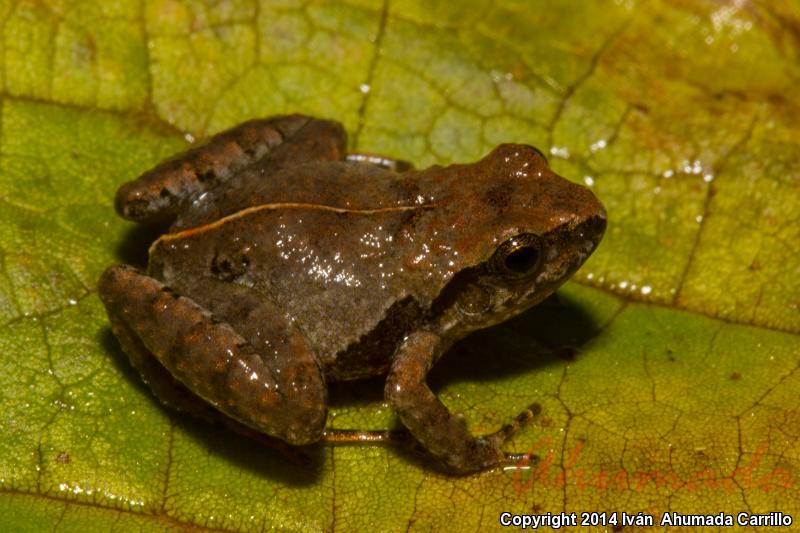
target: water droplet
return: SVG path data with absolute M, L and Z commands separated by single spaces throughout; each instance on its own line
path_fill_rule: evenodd
M 590 151 L 593 152 L 604 149 L 607 147 L 607 141 L 604 139 L 600 139 L 594 143 L 590 145 Z

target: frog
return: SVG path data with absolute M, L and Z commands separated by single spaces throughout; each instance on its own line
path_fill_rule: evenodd
M 462 414 L 451 412 L 427 384 L 427 374 L 454 343 L 471 332 L 501 323 L 543 301 L 572 276 L 597 247 L 605 232 L 607 216 L 603 205 L 589 189 L 553 173 L 543 152 L 528 144 L 503 143 L 475 162 L 415 169 L 410 163 L 383 156 L 347 152 L 347 132 L 338 121 L 295 114 L 249 120 L 211 137 L 205 142 L 163 162 L 118 189 L 114 206 L 121 217 L 157 230 L 145 270 L 122 264 L 108 267 L 99 279 L 98 292 L 122 349 L 159 400 L 200 417 L 212 413 L 247 430 L 299 447 L 318 443 L 326 433 L 329 384 L 372 378 L 384 378 L 384 397 L 418 445 L 448 471 L 465 474 L 495 468 L 510 460 L 502 446 L 537 410 L 531 406 L 492 434 L 473 435 Z

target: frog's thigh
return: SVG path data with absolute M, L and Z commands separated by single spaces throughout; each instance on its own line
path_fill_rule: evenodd
M 426 376 L 442 347 L 440 337 L 430 332 L 417 332 L 407 338 L 396 354 L 386 383 L 385 396 L 397 412 L 402 422 L 425 448 L 451 468 L 459 472 L 477 471 L 496 465 L 505 460 L 505 454 L 499 448 L 506 435 L 497 434 L 484 437 L 475 437 L 469 431 L 463 418 L 452 414 L 431 391 L 426 382 Z
M 355 152 L 347 154 L 346 159 L 348 161 L 372 164 L 391 171 L 400 172 L 404 172 L 414 170 L 413 164 L 407 161 L 392 158 L 380 155 L 368 153 Z
M 100 279 L 100 293 L 107 308 L 115 310 L 117 317 L 180 383 L 227 415 L 254 429 L 293 444 L 305 444 L 317 441 L 323 432 L 326 415 L 326 390 L 319 367 L 307 342 L 296 329 L 287 324 L 273 339 L 270 353 L 258 350 L 228 324 L 189 298 L 178 295 L 156 280 L 125 266 L 116 266 L 108 269 Z M 281 317 L 272 317 L 271 325 L 281 323 Z M 268 336 L 272 333 L 264 326 L 261 333 Z
M 109 308 L 108 312 L 113 332 L 133 366 L 141 375 L 143 380 L 161 402 L 170 407 L 207 420 L 212 420 L 216 418 L 214 409 L 209 404 L 198 397 L 172 376 L 143 344 L 141 340 L 122 318 L 116 312 Z
M 180 213 L 184 202 L 227 181 L 247 167 L 263 159 L 272 159 L 277 167 L 302 161 L 321 161 L 342 160 L 346 144 L 346 132 L 338 122 L 299 115 L 286 115 L 248 121 L 217 134 L 203 144 L 158 165 L 135 180 L 122 185 L 116 193 L 115 205 L 119 215 L 144 224 L 154 225 L 172 222 Z

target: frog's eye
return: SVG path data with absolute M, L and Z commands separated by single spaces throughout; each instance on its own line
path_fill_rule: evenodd
M 533 234 L 521 234 L 506 241 L 498 247 L 491 261 L 491 266 L 493 270 L 507 277 L 516 278 L 528 276 L 538 271 L 541 262 L 543 245 L 541 239 Z

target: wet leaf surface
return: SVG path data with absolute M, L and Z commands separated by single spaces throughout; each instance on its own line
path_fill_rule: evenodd
M 800 520 L 800 266 L 798 212 L 800 208 L 800 99 L 800 12 L 794 4 L 777 2 L 604 2 L 531 4 L 518 1 L 443 4 L 423 1 L 279 2 L 162 0 L 52 3 L 0 0 L 0 220 L 0 530 L 209 530 L 213 531 L 415 529 L 481 530 L 498 527 L 500 513 L 592 512 L 699 513 L 781 511 Z M 501 141 L 526 142 L 546 149 L 558 173 L 591 186 L 609 210 L 610 226 L 600 250 L 554 300 L 457 345 L 436 368 L 430 382 L 452 410 L 462 411 L 474 432 L 492 432 L 531 402 L 542 405 L 542 415 L 507 444 L 508 451 L 534 451 L 540 460 L 528 468 L 451 478 L 404 445 L 316 447 L 299 463 L 215 426 L 181 417 L 159 406 L 120 353 L 94 285 L 106 264 L 143 261 L 149 236 L 116 217 L 111 203 L 116 187 L 199 138 L 246 119 L 290 110 L 340 119 L 351 133 L 351 146 L 425 164 L 475 160 Z M 398 425 L 376 382 L 332 389 L 331 428 L 392 429 Z

